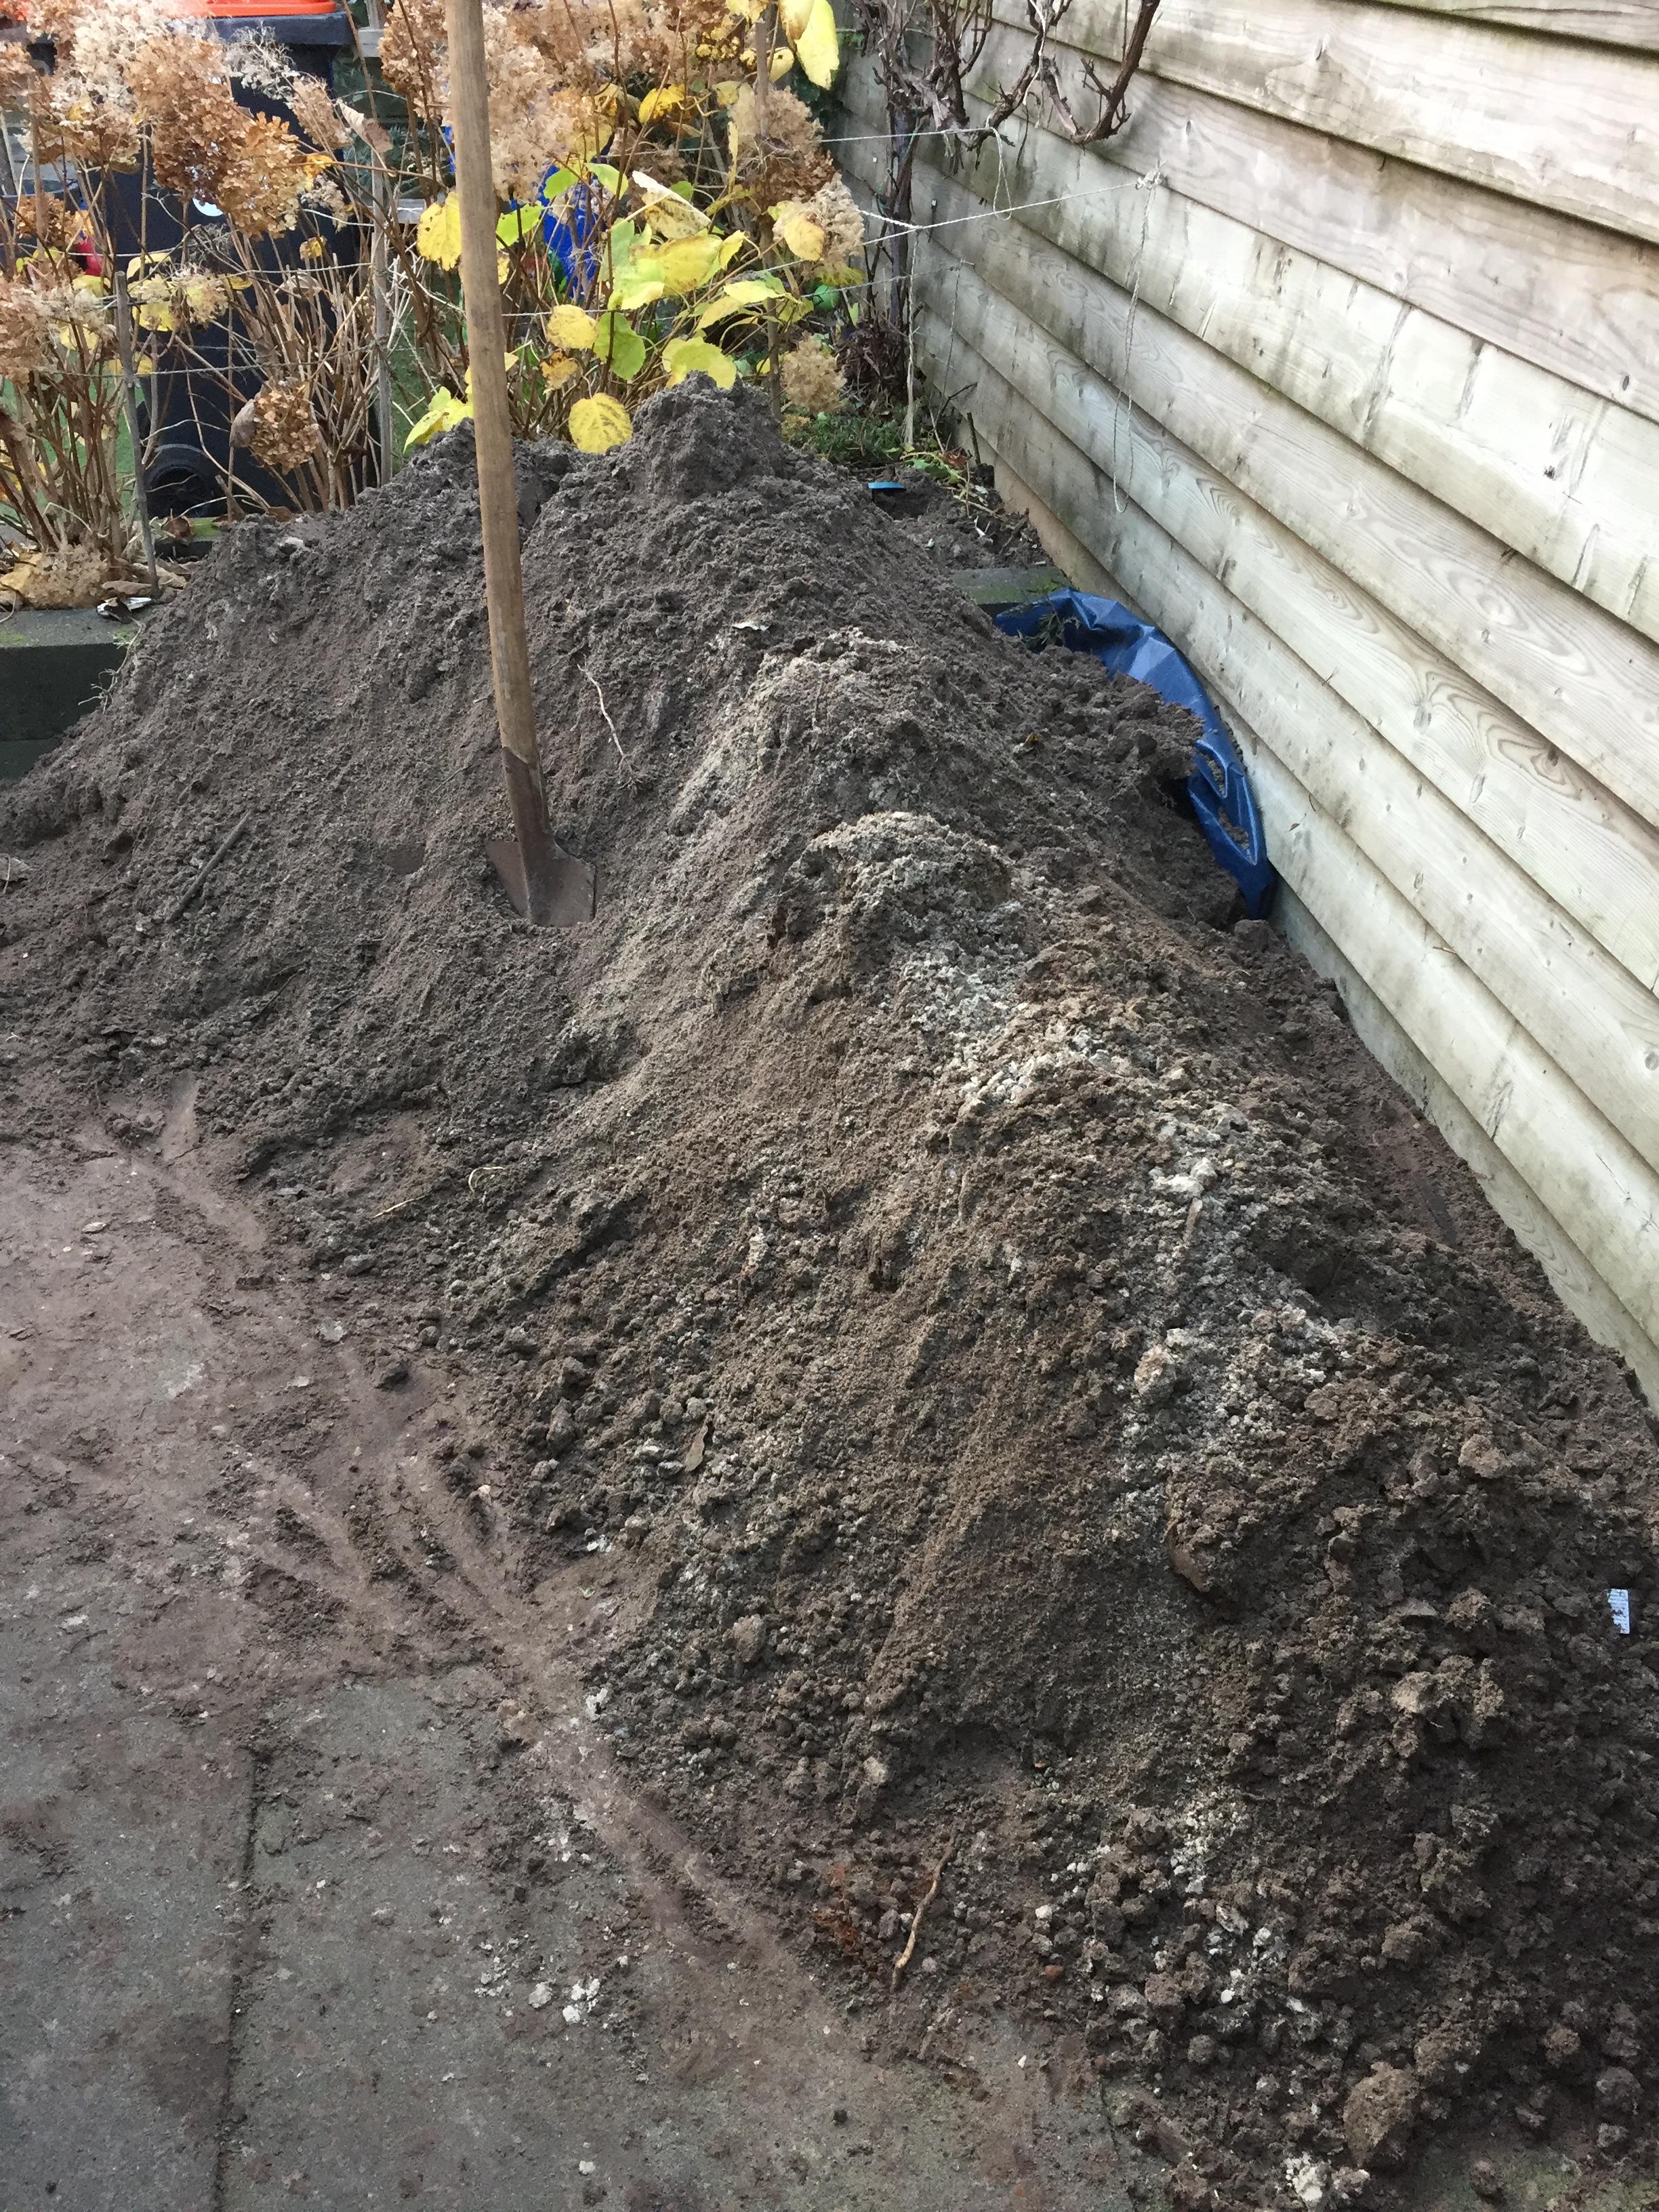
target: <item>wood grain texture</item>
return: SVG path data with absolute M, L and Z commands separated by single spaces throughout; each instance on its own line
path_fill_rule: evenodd
M 1649 0 L 1389 0 L 1390 4 L 1408 5 L 1424 11 L 1461 17 L 1474 22 L 1516 27 L 1548 35 L 1659 52 L 1659 9 Z
M 1010 222 L 941 233 L 962 244 L 976 275 L 1327 559 L 1653 825 L 1659 828 L 1659 647 L 1525 562 L 1508 559 L 1501 544 L 1185 331 L 1083 264 Z M 947 221 L 980 204 L 954 181 L 930 172 L 929 190 Z
M 1180 193 L 1601 396 L 1659 420 L 1659 247 L 1461 181 L 1212 95 L 1147 78 L 1137 79 L 1127 129 L 1102 147 L 1076 155 L 1079 185 L 1121 166 L 1138 174 L 1156 169 Z M 1018 39 L 995 30 L 978 80 L 982 88 L 1008 80 L 1018 66 Z M 852 81 L 869 65 L 854 61 Z
M 1553 42 L 1544 52 L 1527 33 L 1360 0 L 1277 0 L 1270 10 L 1246 0 L 1164 0 L 1147 45 L 1142 67 L 1163 81 L 1210 93 L 1469 182 L 1636 237 L 1659 241 L 1659 58 L 1584 44 Z M 1115 0 L 1076 0 L 1065 21 L 1066 40 L 1083 55 L 1117 60 L 1123 15 Z M 1000 18 L 1018 31 L 1024 19 L 1016 0 L 994 0 Z
M 1636 1376 L 1650 1403 L 1659 1410 L 1659 1345 L 1638 1327 L 1561 1224 L 1544 1207 L 1294 892 L 1282 886 L 1274 920 L 1316 972 L 1335 981 L 1357 1036 L 1417 1107 L 1427 1115 L 1475 1176 L 1496 1212 L 1540 1266 L 1558 1297 L 1596 1340 L 1621 1355 Z
M 1137 81 L 1128 127 L 1103 147 L 1080 151 L 1054 139 L 1074 192 L 1096 191 L 1104 210 L 1121 168 L 1136 176 L 1156 170 L 1182 196 L 1536 365 L 1590 392 L 1659 421 L 1659 248 L 1472 186 L 1210 95 L 1146 78 Z M 988 198 L 999 175 L 1005 179 L 1004 204 L 1036 195 L 1016 187 L 1016 173 L 1044 132 L 1005 126 L 1006 146 L 986 149 L 973 172 Z M 878 118 L 868 62 L 855 57 L 848 69 L 848 128 L 862 136 Z M 996 30 L 976 81 L 981 91 L 1010 77 L 1018 67 L 1018 40 Z M 936 142 L 922 142 L 923 156 L 940 153 Z
M 929 319 L 930 368 L 942 388 L 954 391 L 969 379 L 969 355 L 988 364 L 1103 471 L 1111 495 L 1136 503 L 1354 711 L 1650 991 L 1659 981 L 1659 836 L 1371 599 L 1155 423 L 1118 403 L 1103 382 L 957 263 L 921 296 L 938 308 Z M 1082 515 L 1067 511 L 1085 539 Z
M 1249 731 L 1240 730 L 1263 803 L 1274 817 L 1274 856 L 1282 874 L 1471 1116 L 1555 1219 L 1569 1225 L 1574 1242 L 1644 1335 L 1659 1340 L 1659 1184 L 1564 1075 L 1413 908 L 1393 891 L 1342 832 L 1300 792 L 1264 746 L 1251 747 Z
M 1659 1172 L 1659 1001 L 1573 924 L 1520 868 L 1471 828 L 1470 822 L 1153 520 L 1130 506 L 1120 513 L 1107 485 L 1105 499 L 1090 503 L 1084 543 L 1188 655 L 1218 698 L 1260 732 L 1263 741 L 1403 898 L 1411 902 L 1517 1019 L 1522 1021 L 1637 1152 Z M 1000 422 L 987 421 L 985 434 L 1017 471 Z M 930 323 L 923 340 L 931 361 L 951 345 Z M 1041 449 L 1042 430 L 1027 423 L 1027 444 Z M 1084 480 L 1073 466 L 1073 494 Z
M 1162 186 L 1123 192 L 1121 173 L 1034 130 L 1015 155 L 988 148 L 963 179 L 987 205 L 1022 205 L 1021 223 L 1117 283 L 1596 605 L 1659 641 L 1659 564 L 1651 517 L 1659 510 L 1659 424 L 1613 405 Z M 944 241 L 977 253 L 1004 218 L 955 225 Z M 926 220 L 935 196 L 929 170 L 927 198 L 917 195 L 916 215 Z M 869 161 L 872 147 L 844 149 L 848 164 Z

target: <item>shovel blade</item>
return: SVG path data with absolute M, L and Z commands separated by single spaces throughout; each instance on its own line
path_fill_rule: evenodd
M 593 919 L 597 902 L 597 871 L 593 865 L 562 853 L 549 841 L 547 849 L 533 854 L 527 871 L 525 855 L 515 836 L 507 834 L 486 840 L 486 854 L 519 915 L 538 927 L 575 927 Z

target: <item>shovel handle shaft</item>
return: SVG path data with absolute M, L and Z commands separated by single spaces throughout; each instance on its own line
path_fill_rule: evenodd
M 446 0 L 456 184 L 460 215 L 462 288 L 467 331 L 494 695 L 509 801 L 527 884 L 545 876 L 556 854 L 550 831 L 536 730 L 526 624 L 506 357 L 506 331 L 497 270 L 496 203 L 491 169 L 487 76 L 481 0 Z

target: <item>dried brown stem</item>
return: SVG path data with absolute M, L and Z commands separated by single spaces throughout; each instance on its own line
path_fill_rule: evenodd
M 1140 64 L 1161 0 L 1141 0 L 1117 70 L 1109 82 L 1103 82 L 1091 62 L 1084 65 L 1085 82 L 1102 103 L 1099 112 L 1088 125 L 1079 125 L 1060 89 L 1052 58 L 1045 57 L 1036 73 L 1060 121 L 1061 134 L 1079 148 L 1096 144 L 1115 134 L 1127 120 L 1126 100 L 1128 88 Z M 1028 9 L 1033 9 L 1034 0 L 1028 0 Z
M 896 1991 L 915 1952 L 924 1915 L 939 1893 L 945 1869 L 951 1857 L 954 1844 L 954 1836 L 949 1838 L 933 1874 L 928 1888 L 915 1908 L 912 1919 L 907 1942 L 893 1966 L 890 1980 L 890 1991 Z

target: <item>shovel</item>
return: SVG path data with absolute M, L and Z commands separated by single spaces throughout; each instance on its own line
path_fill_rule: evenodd
M 562 851 L 551 835 L 536 732 L 526 626 L 506 360 L 506 335 L 497 270 L 496 210 L 489 151 L 489 121 L 481 0 L 446 0 L 457 192 L 460 214 L 462 290 L 467 328 L 494 696 L 514 835 L 487 840 L 486 851 L 517 910 L 535 926 L 572 927 L 592 919 L 596 908 L 597 872 L 593 866 Z

